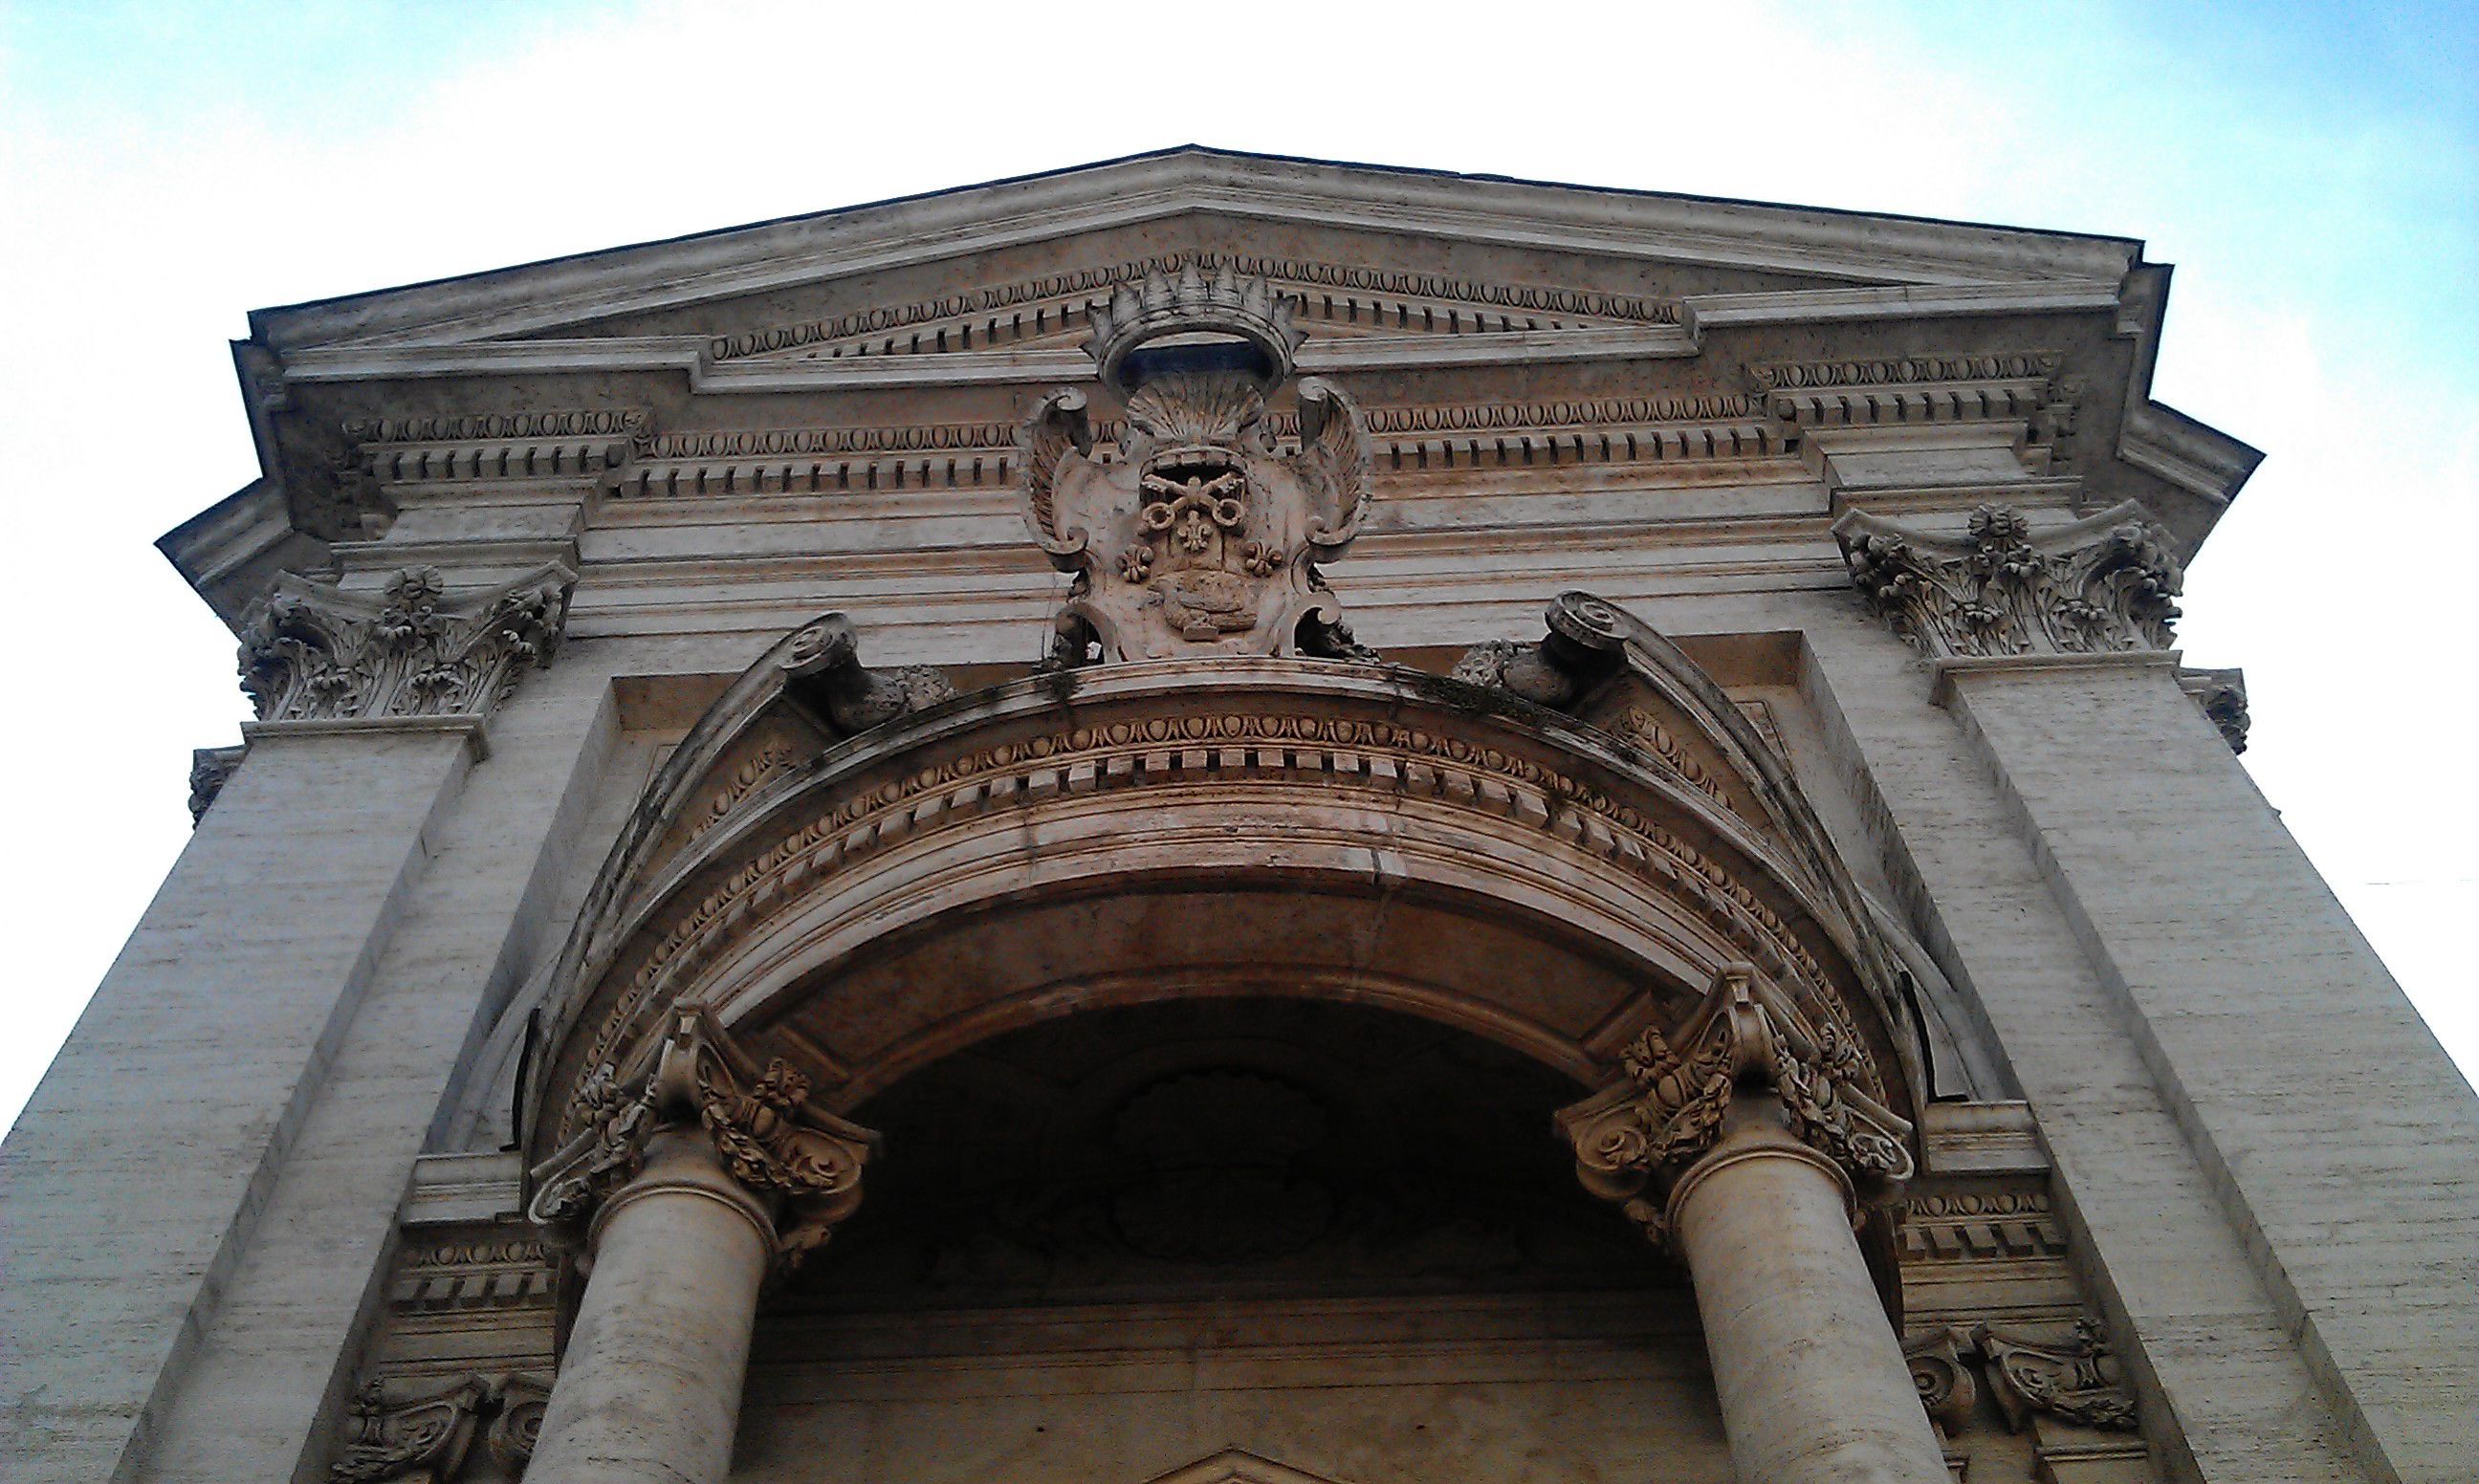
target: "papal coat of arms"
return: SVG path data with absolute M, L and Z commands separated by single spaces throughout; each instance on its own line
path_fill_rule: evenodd
M 1314 377 L 1298 382 L 1292 417 L 1269 411 L 1267 398 L 1289 380 L 1302 333 L 1292 325 L 1292 305 L 1262 279 L 1240 279 L 1226 269 L 1209 279 L 1193 269 L 1123 288 L 1093 320 L 1089 343 L 1105 393 L 1124 402 L 1125 425 L 1112 449 L 1099 446 L 1083 391 L 1057 389 L 1038 401 L 1021 430 L 1027 522 L 1054 566 L 1076 576 L 1059 619 L 1054 663 L 1248 654 L 1375 657 L 1356 644 L 1315 563 L 1340 555 L 1358 531 L 1368 503 L 1371 472 L 1362 413 L 1342 390 Z

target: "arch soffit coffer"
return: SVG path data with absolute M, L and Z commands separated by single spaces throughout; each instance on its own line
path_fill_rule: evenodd
M 1503 1007 L 1472 1006 L 1463 1024 L 1588 1079 L 1608 1075 L 1626 1037 L 1687 1010 L 1724 969 L 1744 963 L 1804 1014 L 1862 1050 L 1863 1090 L 1891 1110 L 1918 1107 L 1927 1087 L 1900 973 L 1795 780 L 1728 699 L 1675 647 L 1613 606 L 1571 594 L 1551 613 L 1597 627 L 1601 673 L 1562 709 L 1391 666 L 1275 658 L 1130 664 L 1036 677 L 957 698 L 934 672 L 869 672 L 858 666 L 848 623 L 831 614 L 779 642 L 728 687 L 665 762 L 600 873 L 548 985 L 549 1042 L 521 1092 L 534 1142 L 566 1138 L 576 1087 L 599 1066 L 643 1053 L 677 1007 L 710 1006 L 726 1023 L 760 1027 L 902 920 L 904 900 L 930 901 L 918 932 L 1032 895 L 1252 884 L 1338 893 L 1407 890 L 1579 939 L 1647 987 L 1614 1035 L 1519 1034 Z M 1276 829 L 1316 819 L 1322 838 L 1240 870 L 1237 855 L 1214 860 L 1209 836 L 1238 810 Z M 1042 873 L 1034 825 L 1070 841 L 1084 822 L 1085 857 Z M 1452 995 L 1410 993 L 1405 1009 L 1453 1019 Z M 885 1083 L 845 1065 L 830 1074 L 856 1090 Z M 982 1006 L 983 1035 L 1015 1022 Z M 1201 868 L 1172 882 L 1183 848 Z

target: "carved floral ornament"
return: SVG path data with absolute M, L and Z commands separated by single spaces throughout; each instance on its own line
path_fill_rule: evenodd
M 605 1062 L 589 1074 L 571 1100 L 571 1114 L 583 1126 L 532 1172 L 528 1217 L 557 1234 L 576 1238 L 604 1200 L 638 1172 L 649 1138 L 659 1129 L 696 1125 L 711 1139 L 724 1168 L 749 1192 L 777 1209 L 778 1260 L 788 1268 L 821 1245 L 860 1202 L 863 1171 L 878 1136 L 809 1103 L 808 1076 L 779 1057 L 760 1067 L 701 1009 L 680 1011 L 669 1035 L 633 1062 L 633 1076 Z
M 1297 386 L 1298 451 L 1279 450 L 1265 396 L 1288 380 L 1302 333 L 1292 323 L 1293 305 L 1263 279 L 1239 279 L 1226 265 L 1208 281 L 1191 263 L 1177 273 L 1121 287 L 1107 310 L 1094 313 L 1087 349 L 1099 365 L 1103 387 L 1125 400 L 1126 429 L 1115 456 L 1099 456 L 1085 393 L 1061 388 L 1041 397 L 1018 439 L 1028 526 L 1054 566 L 1076 576 L 1057 624 L 1056 664 L 1241 654 L 1304 654 L 1365 659 L 1315 563 L 1342 555 L 1359 529 L 1370 499 L 1370 456 L 1364 414 L 1341 389 L 1313 377 Z
M 1668 1240 L 1669 1213 L 1646 1192 L 1667 1188 L 1717 1141 L 1734 1096 L 1761 1092 L 1779 1100 L 1793 1134 L 1831 1160 L 1856 1182 L 1904 1180 L 1912 1173 L 1911 1126 L 1868 1092 L 1866 1056 L 1847 1031 L 1829 1021 L 1812 1021 L 1748 963 L 1725 966 L 1699 1007 L 1669 1034 L 1650 1026 L 1621 1055 L 1624 1079 L 1557 1115 L 1574 1148 L 1580 1181 L 1595 1193 L 1615 1201 L 1657 1241 Z
M 538 1438 L 549 1391 L 549 1376 L 521 1370 L 496 1377 L 471 1373 L 405 1394 L 376 1378 L 365 1383 L 347 1407 L 340 1452 L 328 1471 L 332 1484 L 381 1484 L 387 1480 L 411 1484 L 450 1484 L 464 1474 L 478 1431 L 486 1449 L 509 1477 L 523 1472 Z
M 460 600 L 450 600 L 437 568 L 401 569 L 373 596 L 285 573 L 243 634 L 239 662 L 241 682 L 262 721 L 372 719 L 488 714 L 506 699 L 527 671 L 549 664 L 562 635 L 574 574 L 549 567 L 519 582 Z
M 2039 534 L 2022 513 L 2002 504 L 1982 504 L 1973 512 L 1961 538 L 1924 532 L 1853 510 L 1832 527 L 1853 580 L 1874 610 L 1930 657 L 2003 657 L 2038 653 L 2085 654 L 2170 648 L 2184 574 L 2164 533 L 2131 500 L 2086 520 Z

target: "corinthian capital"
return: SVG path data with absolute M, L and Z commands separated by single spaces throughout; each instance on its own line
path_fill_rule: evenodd
M 397 572 L 376 595 L 344 591 L 334 584 L 285 573 L 243 637 L 239 662 L 242 685 L 263 721 L 312 721 L 487 715 L 505 700 L 527 671 L 549 663 L 562 635 L 574 573 L 550 566 L 518 582 L 452 601 L 435 568 L 410 568 Z
M 809 1102 L 807 1075 L 779 1057 L 761 1066 L 702 1009 L 681 1011 L 666 1039 L 635 1062 L 633 1077 L 606 1062 L 586 1077 L 571 1099 L 572 1121 L 580 1131 L 532 1172 L 531 1220 L 571 1237 L 583 1230 L 602 1202 L 638 1173 L 649 1138 L 658 1130 L 694 1125 L 712 1140 L 722 1168 L 773 1214 L 779 1260 L 790 1267 L 822 1244 L 861 1201 L 863 1170 L 879 1137 Z
M 1658 1241 L 1665 1233 L 1659 1194 L 1718 1140 L 1734 1097 L 1756 1092 L 1778 1099 L 1791 1133 L 1856 1178 L 1905 1179 L 1912 1171 L 1908 1123 L 1863 1091 L 1859 1070 L 1863 1052 L 1830 1022 L 1813 1024 L 1746 963 L 1723 967 L 1702 1002 L 1671 1033 L 1648 1027 L 1622 1056 L 1624 1079 L 1556 1114 L 1559 1126 L 1574 1146 L 1580 1182 L 1595 1193 L 1617 1202 Z
M 2170 648 L 2184 574 L 2164 536 L 2130 500 L 2074 525 L 2035 535 L 2025 516 L 2007 506 L 1986 503 L 1974 510 L 1963 536 L 1930 534 L 1853 510 L 1832 527 L 1853 577 L 1872 607 L 1901 634 L 1931 657 L 2001 657 L 2039 653 L 2093 653 Z

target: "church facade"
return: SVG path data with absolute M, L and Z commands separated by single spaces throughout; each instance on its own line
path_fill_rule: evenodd
M 256 314 L 235 355 L 265 475 L 159 543 L 239 640 L 244 743 L 197 755 L 193 838 L 0 1154 L 10 1474 L 22 1480 L 473 1484 L 1265 1484 L 2434 1481 L 2479 1479 L 2479 1104 L 2243 772 L 2243 677 L 2182 662 L 2181 576 L 2260 455 L 2150 397 L 2169 272 L 2126 240 L 1185 150 Z

